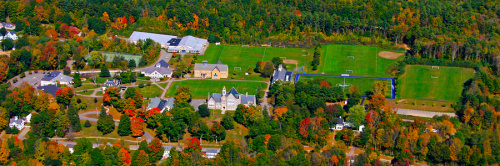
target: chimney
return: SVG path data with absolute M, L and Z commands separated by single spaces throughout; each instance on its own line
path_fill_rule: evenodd
M 202 60 L 203 66 L 206 66 L 208 62 L 209 61 L 204 60 L 203 62 Z
M 15 115 L 14 120 L 18 120 L 18 116 L 16 116 Z
M 279 64 L 278 72 L 279 71 L 281 71 L 283 67 L 282 68 L 282 64 Z
M 248 97 L 248 92 L 246 92 L 246 97 Z

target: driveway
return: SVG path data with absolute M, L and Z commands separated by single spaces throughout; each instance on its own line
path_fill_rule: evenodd
M 198 110 L 198 106 L 206 102 L 206 99 L 192 99 L 190 103 L 191 107 L 192 105 L 197 112 Z
M 91 112 L 87 112 L 80 114 L 79 113 L 80 120 L 88 120 L 92 122 L 97 122 L 97 119 L 88 117 L 85 116 L 88 115 L 94 114 L 99 115 L 100 111 L 89 111 Z M 147 132 L 144 132 L 144 136 L 145 136 L 148 143 L 153 139 L 153 136 Z M 119 124 L 119 123 L 115 121 L 115 126 L 118 126 Z
M 17 78 L 19 80 L 15 83 L 12 83 L 13 86 L 11 87 L 19 87 L 20 84 L 24 82 L 25 82 L 29 83 L 32 87 L 36 87 L 40 86 L 41 80 L 45 75 L 44 73 L 43 75 L 43 71 L 40 71 L 37 73 L 32 72 L 32 74 L 27 74 L 30 72 L 25 72 L 26 76 L 27 77 L 21 78 L 18 76 L 17 76 L 11 79 Z M 48 73 L 48 71 L 44 71 L 47 73 Z

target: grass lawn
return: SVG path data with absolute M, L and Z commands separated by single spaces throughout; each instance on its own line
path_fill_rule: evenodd
M 318 70 L 312 73 L 320 73 L 340 75 L 341 74 L 348 74 L 358 76 L 386 77 L 390 76 L 386 73 L 386 69 L 392 64 L 404 58 L 404 56 L 401 56 L 396 59 L 386 59 L 378 56 L 379 51 L 384 51 L 382 48 L 369 46 L 351 45 L 322 45 L 323 53 L 321 57 L 321 62 L 319 67 L 318 65 Z M 345 70 L 352 70 L 352 73 L 349 73 Z M 354 59 L 348 59 L 348 57 L 354 57 Z
M 431 66 L 413 65 L 408 65 L 406 68 L 406 73 L 399 78 L 399 96 L 402 100 L 407 98 L 412 99 L 432 100 L 441 101 L 456 101 L 460 98 L 463 88 L 462 84 L 474 76 L 474 70 L 469 68 L 447 67 L 440 66 L 439 69 L 433 68 Z
M 100 85 L 92 84 L 81 84 L 83 85 L 77 88 L 75 88 L 75 91 L 85 90 L 86 89 L 88 90 L 98 88 L 102 87 Z
M 149 98 L 160 97 L 161 93 L 162 95 L 163 90 L 159 88 L 159 87 L 155 85 L 150 85 L 152 86 L 146 86 L 142 88 L 138 88 L 138 89 L 142 94 L 145 98 Z
M 81 99 L 82 103 L 86 103 L 87 106 L 87 110 L 80 110 L 79 113 L 81 113 L 90 111 L 94 111 L 97 109 L 95 108 L 100 109 L 102 104 L 102 98 L 97 98 L 97 102 L 95 104 L 94 100 L 95 98 L 86 97 L 78 96 L 74 96 L 77 97 L 79 99 Z
M 90 95 L 95 91 L 93 90 L 87 90 L 86 92 L 84 91 L 77 92 L 77 94 L 86 95 Z
M 164 88 L 166 88 L 166 87 L 168 84 L 168 82 L 164 82 L 166 83 L 159 83 L 157 84 Z
M 227 93 L 233 86 L 239 93 L 244 94 L 247 92 L 251 95 L 255 95 L 256 89 L 260 86 L 264 90 L 268 84 L 262 82 L 240 81 L 215 80 L 205 80 L 198 79 L 194 80 L 190 80 L 178 81 L 173 82 L 171 86 L 166 93 L 165 97 L 173 97 L 177 86 L 184 85 L 189 86 L 193 92 L 192 98 L 197 99 L 206 99 L 209 92 L 210 93 L 221 93 L 223 86 L 226 86 Z
M 378 79 L 362 78 L 344 77 L 334 77 L 320 76 L 316 76 L 300 75 L 299 80 L 307 81 L 308 80 L 318 79 L 328 81 L 331 85 L 332 86 L 338 86 L 344 84 L 344 78 L 345 78 L 345 84 L 350 86 L 345 87 L 344 92 L 348 94 L 348 89 L 352 86 L 357 86 L 359 89 L 362 95 L 364 96 L 366 91 L 370 91 L 371 90 L 373 86 L 371 85 L 376 81 L 387 81 L 388 89 L 387 93 L 386 94 L 387 97 L 391 97 L 391 88 L 392 90 L 391 84 L 391 80 L 385 79 Z
M 210 63 L 215 63 L 219 60 L 224 64 L 228 65 L 230 74 L 234 71 L 234 67 L 240 67 L 242 72 L 246 71 L 250 67 L 254 69 L 258 61 L 266 61 L 270 60 L 275 57 L 286 57 L 286 60 L 296 60 L 299 66 L 305 65 L 306 71 L 311 68 L 310 64 L 313 58 L 311 50 L 304 48 L 286 48 L 264 47 L 248 47 L 225 45 L 210 45 L 206 51 L 204 55 L 200 55 L 197 59 L 197 63 L 202 63 L 202 61 L 206 60 Z
M 103 95 L 103 91 L 101 90 L 100 90 L 96 92 L 96 95 L 101 95 L 102 96 Z
M 75 136 L 78 137 L 107 137 L 121 139 L 136 141 L 137 139 L 133 137 L 129 136 L 125 136 L 123 137 L 117 134 L 117 126 L 115 126 L 115 129 L 111 133 L 104 135 L 99 131 L 97 129 L 97 125 L 95 122 L 91 122 L 92 126 L 88 128 L 84 127 L 81 128 L 83 129 L 79 132 L 75 133 Z M 117 140 L 110 140 L 108 141 L 112 143 L 116 141 Z M 86 121 L 81 121 L 82 124 L 86 123 L 84 122 Z

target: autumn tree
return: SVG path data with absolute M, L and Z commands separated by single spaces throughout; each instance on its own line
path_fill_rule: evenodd
M 281 118 L 285 112 L 286 113 L 288 110 L 288 108 L 284 107 L 280 107 L 282 108 L 278 108 L 274 110 L 273 116 L 273 120 L 277 120 Z
M 149 161 L 152 163 L 154 163 L 158 161 L 162 158 L 164 152 L 164 148 L 162 144 L 160 139 L 156 138 L 154 138 L 148 146 L 149 158 L 150 156 Z
M 224 127 L 225 129 L 230 130 L 234 129 L 234 123 L 233 114 L 228 112 L 226 112 L 223 118 L 222 117 L 221 123 Z
M 299 133 L 305 138 L 308 138 L 309 136 L 309 127 L 311 124 L 311 122 L 309 118 L 307 118 L 303 119 L 300 123 L 299 129 Z
M 199 139 L 195 138 L 189 138 L 186 140 L 187 144 L 186 142 L 187 150 L 190 152 L 200 150 L 201 150 L 200 142 Z
M 388 90 L 388 85 L 387 81 L 374 81 L 372 84 L 373 88 L 372 86 L 372 92 L 375 94 L 381 94 L 382 96 L 386 96 L 386 94 Z
M 136 137 L 141 137 L 144 133 L 144 120 L 142 118 L 138 117 L 132 117 L 131 120 L 131 127 L 130 125 L 131 132 L 131 136 Z
M 103 104 L 106 105 L 116 105 L 118 101 L 120 98 L 120 92 L 119 88 L 115 87 L 107 87 L 103 95 Z
M 90 54 L 90 57 L 86 60 L 88 61 L 88 65 L 93 68 L 99 68 L 103 66 L 105 62 L 104 55 L 103 57 L 102 53 L 96 51 L 92 51 Z
M 61 103 L 65 105 L 68 105 L 71 99 L 74 95 L 74 92 L 72 88 L 68 87 L 64 87 L 56 91 L 56 99 L 58 103 Z
M 124 149 L 125 148 L 121 148 L 118 152 L 117 156 L 118 158 L 118 162 L 119 160 L 120 165 L 125 166 L 129 166 L 131 164 L 131 160 L 129 151 Z
M 189 102 L 191 99 L 192 91 L 189 87 L 189 86 L 182 85 L 178 87 L 177 88 L 177 89 L 174 95 L 175 95 L 175 102 L 179 103 L 180 102 Z
M 139 166 L 143 166 L 148 165 L 150 164 L 149 157 L 149 156 L 144 150 L 140 150 L 136 159 L 136 161 L 134 161 L 135 164 Z
M 3 140 L 2 143 L 0 150 L 0 163 L 5 164 L 9 162 L 10 150 L 8 144 L 6 140 Z

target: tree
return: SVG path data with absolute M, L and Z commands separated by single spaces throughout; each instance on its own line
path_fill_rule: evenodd
M 72 97 L 73 99 L 74 92 L 72 88 L 68 87 L 64 87 L 56 91 L 56 98 L 57 102 L 66 105 L 68 105 L 71 99 Z
M 150 165 L 149 159 L 149 155 L 143 150 L 140 150 L 135 162 L 134 163 L 139 166 L 143 166 Z
M 6 35 L 7 31 L 5 28 L 6 27 L 2 27 L 1 29 L 0 27 L 0 35 L 2 35 L 2 37 Z
M 199 113 L 201 117 L 209 117 L 210 115 L 209 109 L 207 105 L 208 104 L 201 104 L 203 105 L 199 105 L 198 108 L 198 113 Z
M 200 143 L 199 139 L 195 138 L 189 138 L 186 140 L 187 144 L 186 142 L 187 149 L 189 152 L 196 151 L 202 150 L 201 149 Z
M 361 99 L 361 94 L 358 87 L 354 86 L 353 85 L 350 89 L 349 87 L 349 92 L 350 94 L 349 99 L 347 103 L 347 109 L 348 109 L 360 103 Z
M 261 75 L 264 77 L 268 78 L 271 77 L 274 72 L 274 64 L 271 62 L 266 62 L 263 70 L 262 71 Z
M 131 131 L 131 135 L 134 137 L 139 137 L 143 135 L 144 133 L 144 129 L 143 131 L 144 125 L 144 120 L 142 118 L 138 117 L 132 117 L 131 120 L 131 128 L 130 126 Z
M 87 127 L 91 127 L 91 124 L 89 120 L 86 120 L 84 126 L 84 127 L 89 128 Z
M 92 165 L 99 166 L 105 165 L 104 164 L 103 160 L 104 161 L 103 157 L 101 153 L 101 150 L 98 148 L 94 148 L 93 150 L 92 148 L 91 157 L 91 161 Z
M 132 69 L 136 67 L 137 67 L 136 62 L 134 59 L 130 59 L 128 65 L 129 68 Z
M 148 146 L 149 157 L 150 157 L 149 161 L 152 163 L 154 163 L 158 161 L 162 158 L 164 152 L 164 148 L 159 138 L 154 138 Z
M 0 163 L 5 164 L 9 162 L 10 151 L 9 146 L 7 142 L 7 140 L 3 140 L 2 143 L 0 150 Z
M 212 135 L 213 137 L 214 135 L 214 139 L 218 140 L 221 141 L 219 140 L 224 140 L 226 136 L 226 130 L 219 122 L 215 121 L 214 121 L 211 130 L 210 128 Z
M 189 86 L 184 85 L 180 85 L 182 86 L 177 87 L 177 89 L 174 95 L 175 95 L 175 102 L 179 103 L 182 102 L 189 102 L 191 100 L 192 92 L 192 91 Z
M 0 131 L 4 130 L 8 125 L 9 123 L 9 119 L 8 114 L 6 109 L 2 107 L 0 107 Z
M 387 81 L 374 81 L 372 84 L 373 88 L 372 86 L 372 92 L 373 90 L 374 94 L 382 94 L 380 95 L 385 96 L 387 91 L 388 91 L 388 89 L 387 85 L 388 85 Z
M 92 51 L 90 54 L 90 57 L 86 60 L 88 60 L 88 65 L 92 67 L 93 68 L 99 68 L 103 66 L 105 61 L 104 57 L 101 53 L 96 51 Z
M 73 80 L 72 78 L 73 84 L 73 86 L 76 87 L 80 87 L 82 84 L 82 82 L 80 78 L 80 73 L 74 73 Z
M 112 132 L 113 131 L 115 126 L 114 121 L 112 116 L 107 114 L 104 108 L 105 107 L 102 107 L 97 123 L 97 129 L 103 133 L 103 135 L 105 135 Z
M 275 68 L 278 68 L 280 64 L 283 64 L 283 59 L 282 59 L 279 57 L 275 57 L 271 60 L 274 65 Z M 285 67 L 284 65 L 283 67 Z
M 234 127 L 234 123 L 233 114 L 228 112 L 227 111 L 223 118 L 221 122 L 221 123 L 224 127 L 225 128 L 228 130 L 232 130 Z
M 118 156 L 118 161 L 119 161 L 121 165 L 130 165 L 131 161 L 130 155 L 129 151 L 128 151 L 123 148 L 121 148 L 118 152 L 117 158 Z
M 126 114 L 124 114 L 120 116 L 120 121 L 118 127 L 118 134 L 121 136 L 126 136 L 130 135 L 131 131 L 131 122 L 130 117 Z
M 267 144 L 267 148 L 272 151 L 277 151 L 275 150 L 281 149 L 281 144 L 282 146 L 281 139 L 281 135 L 275 134 L 276 135 L 272 135 Z
M 99 74 L 100 77 L 110 77 L 111 76 L 109 71 L 106 66 L 105 66 L 101 68 L 101 72 Z
M 346 121 L 351 123 L 355 126 L 352 126 L 356 128 L 358 127 L 363 123 L 366 117 L 366 113 L 363 106 L 355 106 L 350 109 L 350 111 L 349 115 L 346 120 Z
M 14 41 L 10 38 L 6 38 L 1 42 L 1 46 L 2 48 L 0 49 L 7 51 L 7 50 L 11 50 L 14 46 Z
M 69 104 L 67 112 L 67 116 L 69 120 L 73 131 L 78 132 L 81 130 L 81 126 L 80 119 L 78 114 L 79 110 L 76 99 L 77 98 L 73 98 Z

